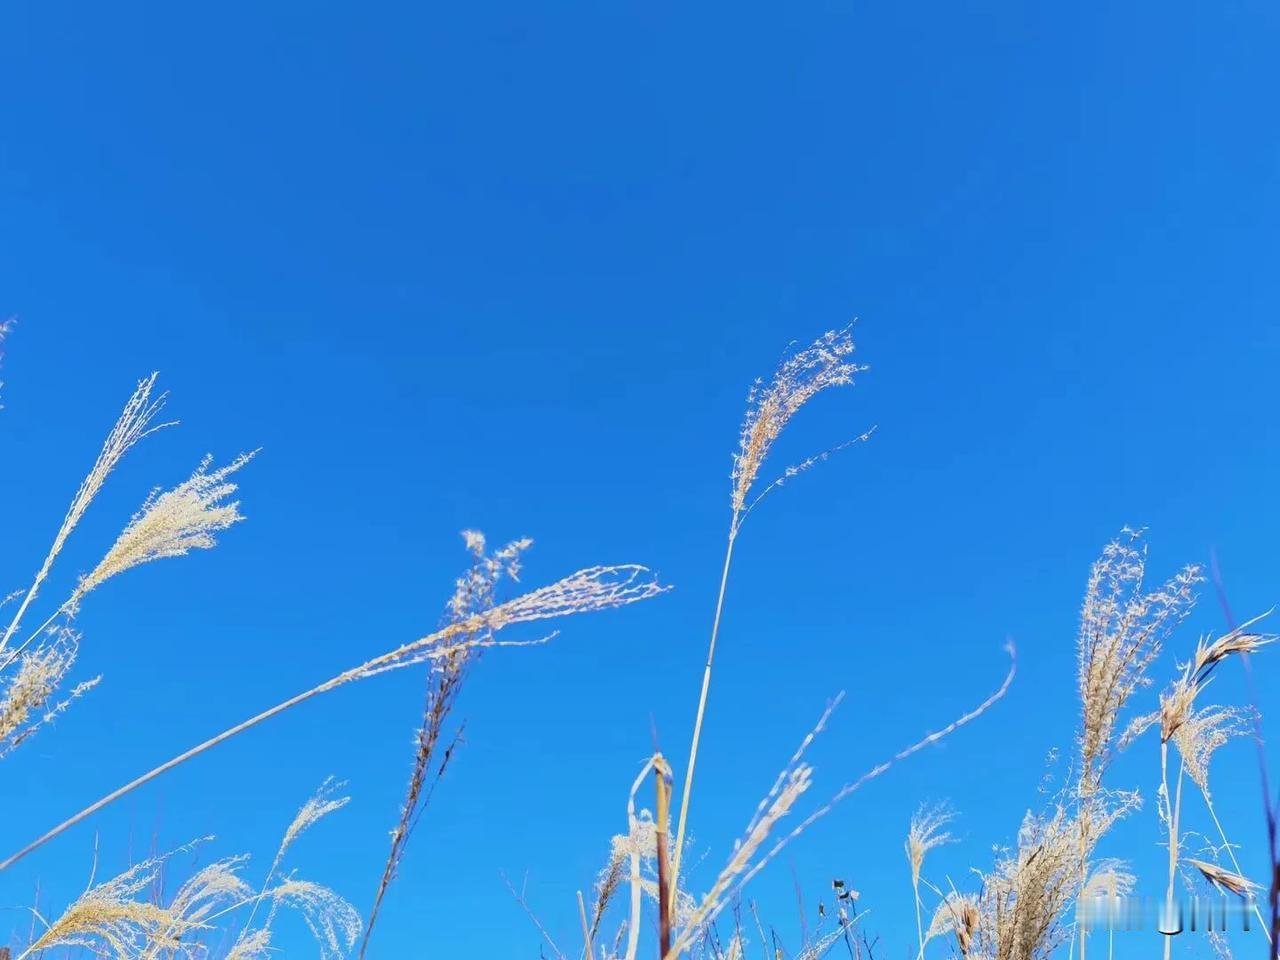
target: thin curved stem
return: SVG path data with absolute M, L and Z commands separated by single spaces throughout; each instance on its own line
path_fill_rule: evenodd
M 739 527 L 738 518 L 736 514 L 730 528 L 707 656 L 683 788 L 674 849 L 669 907 L 673 913 L 678 888 L 691 791 L 700 737 L 708 696 L 714 657 L 734 546 Z

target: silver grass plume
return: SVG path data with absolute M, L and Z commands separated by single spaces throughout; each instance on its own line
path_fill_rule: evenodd
M 249 453 L 238 457 L 226 466 L 210 471 L 211 457 L 206 456 L 188 480 L 165 492 L 153 491 L 97 566 L 81 580 L 73 596 L 73 604 L 108 579 L 139 565 L 159 559 L 184 555 L 193 549 L 209 549 L 215 545 L 214 534 L 244 519 L 239 510 L 239 502 L 225 502 L 238 488 L 226 478 L 245 465 L 255 454 Z
M 154 399 L 151 394 L 158 374 L 154 374 L 140 381 L 106 440 L 92 468 L 77 490 L 58 530 L 51 547 L 26 594 L 0 639 L 0 652 L 6 648 L 72 532 L 112 471 L 132 446 L 148 435 L 171 424 L 155 422 L 166 398 L 165 393 Z

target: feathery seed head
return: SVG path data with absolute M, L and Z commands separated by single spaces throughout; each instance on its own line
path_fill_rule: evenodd
M 300 835 L 325 816 L 346 806 L 350 800 L 349 796 L 335 797 L 335 793 L 345 785 L 328 777 L 314 795 L 306 801 L 286 831 L 276 857 L 277 862 L 284 853 Z
M 1166 744 L 1191 717 L 1196 695 L 1204 687 L 1193 682 L 1189 676 L 1185 675 L 1175 680 L 1169 689 L 1160 695 L 1160 708 L 1161 740 Z
M 290 879 L 282 883 L 270 892 L 276 903 L 299 911 L 320 948 L 322 960 L 341 960 L 354 945 L 360 934 L 362 927 L 360 916 L 352 905 L 325 886 L 307 881 Z
M 1192 710 L 1175 729 L 1172 738 L 1183 760 L 1185 772 L 1205 795 L 1209 797 L 1209 764 L 1213 754 L 1235 736 L 1243 735 L 1250 730 L 1249 715 L 1246 711 L 1231 707 L 1208 706 L 1199 710 Z
M 848 361 L 854 349 L 852 338 L 847 328 L 826 333 L 811 345 L 784 360 L 768 384 L 758 380 L 749 391 L 746 415 L 741 430 L 739 451 L 735 454 L 732 475 L 733 487 L 731 501 L 734 517 L 739 517 L 747 508 L 747 498 L 772 445 L 793 415 L 815 395 L 827 388 L 852 383 L 855 374 L 867 368 Z
M 240 938 L 226 955 L 225 960 L 268 960 L 271 951 L 270 932 L 269 928 L 262 928 L 253 931 Z
M 1124 861 L 1112 858 L 1104 858 L 1096 863 L 1081 893 L 1081 900 L 1092 900 L 1100 898 L 1111 899 L 1128 895 L 1133 889 L 1137 879 L 1128 869 Z
M 1241 875 L 1225 869 L 1215 864 L 1192 858 L 1185 858 L 1185 862 L 1199 871 L 1205 880 L 1221 891 L 1228 892 L 1241 897 L 1245 897 L 1255 890 L 1261 889 L 1261 885 L 1249 880 Z
M 1198 644 L 1191 671 L 1198 679 L 1202 678 L 1206 669 L 1234 654 L 1254 654 L 1263 646 L 1274 642 L 1276 636 L 1246 632 L 1238 629 L 1227 633 L 1211 643 L 1207 643 L 1202 639 Z
M 238 502 L 224 502 L 238 487 L 226 478 L 249 462 L 256 453 L 243 454 L 224 467 L 210 471 L 211 458 L 206 456 L 190 478 L 169 491 L 151 494 L 95 569 L 81 580 L 75 595 L 76 601 L 108 579 L 136 566 L 162 558 L 181 556 L 193 549 L 210 549 L 216 544 L 213 534 L 243 520 Z
M 17 669 L 7 678 L 0 700 L 0 757 L 4 756 L 67 708 L 73 701 L 97 684 L 98 678 L 79 684 L 60 702 L 53 702 L 54 694 L 74 664 L 78 653 L 78 635 L 68 627 L 62 627 L 53 632 L 53 639 L 21 654 L 17 661 Z
M 1100 789 L 1102 773 L 1108 761 L 1119 715 L 1134 691 L 1149 682 L 1145 674 L 1167 638 L 1195 605 L 1194 587 L 1201 579 L 1198 567 L 1188 566 L 1158 589 L 1147 592 L 1144 587 L 1146 551 L 1137 544 L 1142 532 L 1125 529 L 1120 537 L 1108 544 L 1099 560 L 1092 567 L 1082 611 L 1077 649 L 1078 687 L 1083 712 L 1078 740 L 1080 755 L 1079 790 L 1084 797 Z
M 185 932 L 194 926 L 170 909 L 134 897 L 151 887 L 162 860 L 158 858 L 145 861 L 114 878 L 91 888 L 67 908 L 28 948 L 27 954 L 38 956 L 41 951 L 57 946 L 81 946 L 119 958 L 138 957 L 148 945 L 158 944 L 165 950 L 176 949 L 177 942 L 172 931 Z
M 106 440 L 92 468 L 77 490 L 43 563 L 19 608 L 0 638 L 0 651 L 7 645 L 20 625 L 22 617 L 39 590 L 70 535 L 104 484 L 108 476 L 131 447 L 149 434 L 172 424 L 154 422 L 167 396 L 163 394 L 153 400 L 151 396 L 157 376 L 154 372 L 150 377 L 140 381 Z
M 913 885 L 918 885 L 922 866 L 928 852 L 937 847 L 955 840 L 952 835 L 941 830 L 955 819 L 955 814 L 941 803 L 930 807 L 921 806 L 910 822 L 908 834 L 904 846 L 912 874 Z
M 960 894 L 953 891 L 945 896 L 935 911 L 925 936 L 926 943 L 936 937 L 949 933 L 954 933 L 961 956 L 968 957 L 981 920 L 981 914 L 978 898 L 970 894 Z

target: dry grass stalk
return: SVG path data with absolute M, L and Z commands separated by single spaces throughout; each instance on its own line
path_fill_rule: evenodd
M 670 804 L 671 772 L 670 765 L 657 753 L 654 760 L 656 818 L 655 835 L 657 882 L 657 901 L 659 917 L 659 956 L 665 957 L 670 950 L 674 908 L 674 902 L 670 896 L 672 863 L 669 856 L 668 841 L 670 825 Z
M 746 885 L 782 852 L 785 847 L 850 795 L 900 762 L 943 739 L 986 712 L 1006 694 L 1016 673 L 1016 661 L 1013 646 L 1006 647 L 1011 659 L 1010 669 L 999 688 L 974 709 L 871 768 L 855 780 L 845 785 L 829 800 L 765 850 L 765 842 L 779 821 L 789 814 L 798 799 L 811 785 L 812 769 L 800 761 L 805 749 L 825 724 L 835 704 L 828 707 L 816 727 L 804 740 L 755 812 L 744 837 L 737 842 L 734 853 L 709 892 L 705 895 L 679 933 L 663 960 L 673 960 L 705 933 L 706 928 L 728 904 L 738 898 Z
M 0 863 L 0 872 L 71 827 L 153 779 L 225 741 L 293 707 L 347 684 L 419 663 L 442 660 L 466 650 L 495 646 L 527 645 L 527 642 L 494 640 L 493 635 L 505 627 L 579 613 L 618 607 L 655 596 L 666 589 L 650 577 L 648 569 L 634 564 L 587 568 L 556 582 L 399 647 L 348 670 L 282 702 L 230 728 L 145 773 L 75 814 Z
M 1141 532 L 1126 528 L 1119 537 L 1108 544 L 1092 568 L 1081 613 L 1081 625 L 1077 644 L 1078 686 L 1082 712 L 1078 737 L 1079 763 L 1075 792 L 1082 811 L 1075 823 L 1086 832 L 1094 819 L 1082 813 L 1102 789 L 1102 778 L 1113 752 L 1120 715 L 1135 691 L 1148 684 L 1147 669 L 1160 653 L 1167 639 L 1195 605 L 1195 586 L 1202 579 L 1198 567 L 1188 566 L 1155 591 L 1146 591 L 1146 549 L 1140 545 Z M 1082 832 L 1078 842 L 1080 853 L 1078 882 L 1082 887 L 1089 866 L 1086 854 L 1100 839 Z M 1145 720 L 1123 732 L 1118 743 L 1124 747 L 1139 732 Z M 1087 947 L 1087 928 L 1080 927 L 1081 960 L 1085 958 Z
M 953 820 L 956 815 L 941 804 L 929 808 L 921 807 L 910 821 L 908 833 L 904 846 L 911 872 L 916 916 L 919 956 L 922 956 L 926 939 L 922 924 L 922 904 L 920 893 L 921 870 L 927 853 L 934 848 L 953 841 L 949 833 L 943 832 L 943 828 Z
M 433 791 L 434 784 L 443 774 L 452 756 L 456 740 L 445 748 L 439 765 L 432 771 L 446 723 L 462 686 L 468 666 L 480 648 L 462 645 L 454 655 L 432 662 L 423 719 L 415 737 L 414 763 L 399 819 L 391 835 L 391 846 L 365 926 L 359 956 L 364 957 L 386 893 L 395 877 L 414 829 Z M 480 532 L 469 530 L 463 532 L 464 542 L 474 558 L 471 567 L 455 584 L 455 591 L 448 604 L 448 622 L 461 623 L 492 610 L 496 586 L 504 576 L 518 580 L 522 552 L 533 543 L 527 538 L 514 541 L 491 555 L 486 552 L 486 540 Z M 463 638 L 477 641 L 478 635 Z
M 45 558 L 18 608 L 0 639 L 0 653 L 8 647 L 31 603 L 35 598 L 67 540 L 112 471 L 132 446 L 148 435 L 170 424 L 164 423 L 156 424 L 155 419 L 164 405 L 165 394 L 153 399 L 152 395 L 157 375 L 153 373 L 150 377 L 141 380 L 107 438 L 93 466 L 74 496 Z M 46 624 L 56 617 L 57 611 Z
M 783 360 L 768 385 L 758 379 L 749 392 L 745 414 L 731 476 L 731 520 L 684 781 L 674 847 L 673 901 L 675 896 L 685 841 L 691 792 L 719 630 L 735 541 L 746 516 L 760 499 L 748 500 L 771 448 L 791 418 L 814 396 L 826 389 L 853 383 L 854 375 L 866 369 L 849 361 L 855 347 L 848 328 L 826 333 L 808 347 Z M 791 477 L 826 458 L 830 450 L 784 471 L 784 475 L 766 487 L 760 498 Z

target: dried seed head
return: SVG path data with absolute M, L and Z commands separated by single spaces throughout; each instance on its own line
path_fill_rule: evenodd
M 303 805 L 285 833 L 277 855 L 277 861 L 300 835 L 325 816 L 346 806 L 350 800 L 350 796 L 334 797 L 334 793 L 345 785 L 334 781 L 334 777 L 328 777 L 314 795 Z
M 238 487 L 225 479 L 246 464 L 255 455 L 251 453 L 240 456 L 227 466 L 208 472 L 211 458 L 206 457 L 187 481 L 164 493 L 152 493 L 96 568 L 80 581 L 73 599 L 77 601 L 106 580 L 138 565 L 163 558 L 183 555 L 193 549 L 208 549 L 215 545 L 214 533 L 244 519 L 236 502 L 224 502 Z
M 1126 896 L 1132 892 L 1136 881 L 1135 877 L 1128 869 L 1124 861 L 1111 858 L 1105 858 L 1097 862 L 1081 893 L 1081 900 L 1110 899 Z
M 1276 636 L 1234 630 L 1224 635 L 1211 643 L 1207 643 L 1202 639 L 1198 644 L 1191 672 L 1198 678 L 1202 677 L 1206 669 L 1234 654 L 1254 654 L 1264 646 L 1274 642 Z
M 1183 760 L 1185 771 L 1205 795 L 1209 797 L 1209 764 L 1213 754 L 1231 739 L 1249 731 L 1249 714 L 1242 710 L 1229 707 L 1208 706 L 1191 712 L 1175 731 L 1172 738 Z
M 1195 605 L 1194 587 L 1201 579 L 1198 568 L 1190 565 L 1156 591 L 1144 591 L 1146 552 L 1139 546 L 1140 532 L 1126 529 L 1119 538 L 1110 543 L 1092 569 L 1082 611 L 1078 648 L 1078 686 L 1082 707 L 1081 729 L 1078 740 L 1080 755 L 1080 790 L 1084 797 L 1101 788 L 1102 771 L 1108 761 L 1118 719 L 1132 693 L 1147 682 L 1146 671 L 1171 633 Z
M 731 501 L 734 517 L 738 518 L 748 508 L 747 498 L 772 445 L 793 415 L 815 395 L 827 388 L 852 383 L 855 374 L 867 368 L 848 361 L 855 348 L 848 328 L 826 333 L 811 345 L 784 360 L 768 384 L 758 380 L 749 391 L 747 410 L 741 430 L 739 451 L 735 454 L 732 474 L 733 486 Z
M 0 651 L 5 648 L 14 635 L 29 604 L 35 597 L 70 535 L 104 484 L 109 475 L 131 447 L 149 434 L 172 424 L 154 422 L 167 397 L 163 394 L 153 400 L 151 396 L 157 376 L 154 372 L 150 377 L 140 381 L 106 440 L 92 468 L 77 490 L 46 557 L 23 601 L 0 639 Z
M 946 895 L 935 911 L 925 937 L 925 942 L 948 933 L 954 933 L 961 956 L 969 957 L 981 919 L 981 915 L 977 896 L 959 894 L 953 891 Z
M 225 960 L 268 960 L 271 954 L 270 928 L 263 928 L 251 932 L 239 939 L 227 954 Z
M 1185 858 L 1185 862 L 1199 871 L 1205 880 L 1221 891 L 1227 892 L 1243 897 L 1250 895 L 1252 891 L 1261 889 L 1261 885 L 1253 882 L 1238 874 L 1211 863 L 1192 858 Z
M 67 708 L 72 702 L 97 684 L 98 678 L 79 684 L 60 702 L 54 702 L 54 695 L 74 664 L 78 653 L 78 635 L 68 628 L 60 628 L 52 633 L 52 639 L 22 653 L 18 658 L 16 670 L 9 675 L 0 698 L 0 757 L 4 756 Z
M 955 840 L 950 834 L 942 832 L 942 828 L 955 819 L 955 814 L 947 809 L 945 805 L 939 804 L 932 807 L 921 807 L 911 819 L 905 846 L 906 855 L 911 868 L 913 885 L 918 885 L 922 866 L 928 852 L 937 847 Z
M 1161 694 L 1160 707 L 1161 741 L 1167 743 L 1190 718 L 1192 714 L 1196 695 L 1202 687 L 1197 685 L 1185 675 L 1176 679 L 1167 692 Z
M 170 909 L 134 897 L 151 887 L 162 860 L 152 859 L 139 864 L 122 874 L 90 889 L 83 894 L 31 944 L 26 954 L 37 956 L 44 950 L 57 946 L 80 946 L 115 957 L 137 957 L 149 945 L 159 944 L 165 950 L 175 949 L 178 944 L 172 931 L 185 932 L 193 926 Z
M 354 945 L 363 927 L 360 917 L 352 905 L 325 886 L 302 880 L 288 880 L 276 887 L 271 894 L 276 903 L 299 911 L 320 948 L 322 960 L 341 960 Z

